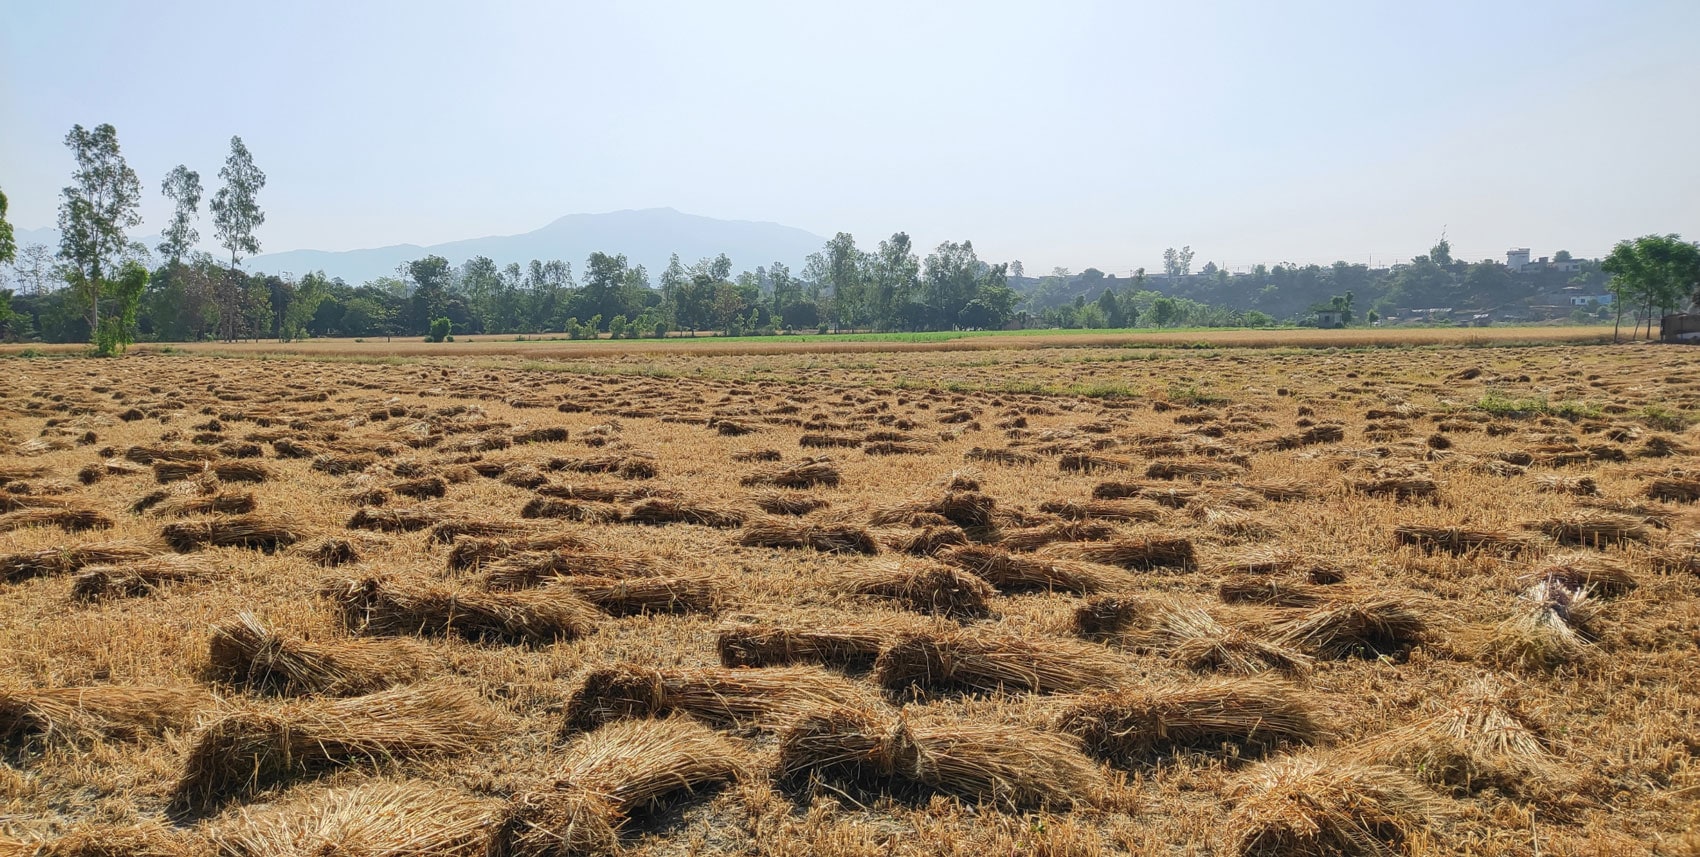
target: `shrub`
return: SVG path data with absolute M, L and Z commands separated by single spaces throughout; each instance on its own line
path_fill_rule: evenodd
M 444 316 L 431 321 L 426 342 L 438 343 L 446 341 L 452 341 L 452 321 Z

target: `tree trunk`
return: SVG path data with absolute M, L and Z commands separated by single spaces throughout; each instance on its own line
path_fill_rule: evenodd
M 220 306 L 221 325 L 224 341 L 229 342 L 234 342 L 236 337 L 236 322 L 238 295 L 235 282 L 236 268 L 238 257 L 233 250 L 232 262 L 224 278 L 225 287 Z
M 90 291 L 90 322 L 91 326 L 90 334 L 99 349 L 99 302 L 101 289 L 100 284 L 100 268 L 98 258 L 91 267 L 91 275 L 89 279 Z

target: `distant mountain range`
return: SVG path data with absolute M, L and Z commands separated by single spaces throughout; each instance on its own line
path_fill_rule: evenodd
M 701 258 L 726 253 L 739 271 L 778 261 L 797 269 L 808 255 L 822 248 L 827 239 L 800 229 L 766 222 L 724 220 L 682 213 L 669 207 L 565 216 L 537 230 L 517 235 L 484 237 L 425 246 L 407 244 L 347 251 L 295 250 L 257 255 L 243 264 L 249 271 L 301 274 L 319 270 L 355 285 L 394 273 L 398 265 L 433 254 L 442 256 L 455 266 L 475 256 L 487 256 L 499 264 L 557 259 L 573 263 L 575 274 L 583 270 L 586 258 L 593 252 L 624 254 L 632 265 L 646 265 L 653 282 L 675 252 L 687 265 Z M 56 250 L 60 238 L 57 229 L 17 229 L 18 244 L 43 243 Z M 133 237 L 152 247 L 159 242 L 155 236 Z

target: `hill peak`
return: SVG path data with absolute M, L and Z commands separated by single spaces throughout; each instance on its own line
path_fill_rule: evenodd
M 259 255 L 252 260 L 251 270 L 304 272 L 318 270 L 355 284 L 393 273 L 398 265 L 435 253 L 456 266 L 475 256 L 487 256 L 500 265 L 557 259 L 570 262 L 579 270 L 592 252 L 626 255 L 632 265 L 643 265 L 652 272 L 660 272 L 674 252 L 687 262 L 726 253 L 738 268 L 748 269 L 779 262 L 798 268 L 808 254 L 820 249 L 827 239 L 806 231 L 776 223 L 722 219 L 685 213 L 666 207 L 564 215 L 535 230 L 521 234 L 468 239 L 425 246 L 408 244 L 337 252 L 299 250 Z

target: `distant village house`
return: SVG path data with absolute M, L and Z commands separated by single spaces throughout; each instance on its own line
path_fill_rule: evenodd
M 1572 258 L 1555 261 L 1550 257 L 1544 256 L 1532 261 L 1530 248 L 1514 248 L 1506 251 L 1506 264 L 1512 273 L 1532 273 L 1544 270 L 1573 273 L 1582 271 L 1582 260 Z
M 1341 328 L 1345 326 L 1345 311 L 1331 309 L 1316 309 L 1315 314 L 1318 328 Z

